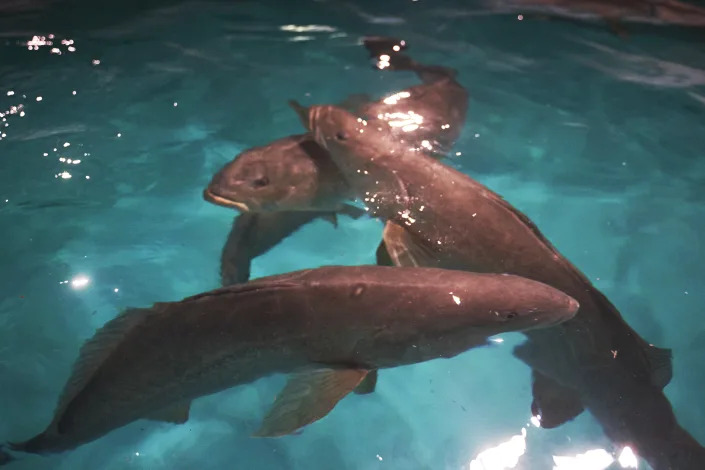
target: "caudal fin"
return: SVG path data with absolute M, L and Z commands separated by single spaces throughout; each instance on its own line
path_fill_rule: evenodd
M 427 65 L 416 62 L 410 57 L 402 52 L 408 47 L 406 41 L 399 39 L 390 37 L 378 36 L 369 36 L 362 39 L 362 43 L 368 52 L 370 57 L 374 62 L 374 68 L 382 70 L 405 71 L 412 71 L 416 73 L 423 82 L 429 84 L 442 79 L 455 78 L 457 71 L 448 67 L 433 65 Z
M 3 448 L 6 446 L 0 446 L 0 466 L 2 466 L 10 463 L 16 459 Z
M 46 437 L 45 433 L 41 433 L 26 441 L 17 443 L 9 442 L 6 444 L 10 451 L 14 452 L 33 453 L 39 454 L 43 453 L 46 448 Z M 5 452 L 11 459 L 15 459 L 12 456 L 5 451 Z M 1 453 L 3 449 L 0 449 Z M 1 458 L 0 462 L 2 462 Z

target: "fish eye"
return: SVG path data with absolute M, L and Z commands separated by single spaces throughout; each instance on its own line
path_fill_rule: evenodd
M 266 186 L 269 185 L 269 180 L 267 176 L 264 176 L 253 180 L 252 185 L 257 188 L 261 188 Z
M 506 319 L 510 319 L 514 318 L 519 315 L 518 314 L 517 312 L 510 312 L 506 314 Z
M 337 140 L 341 141 L 345 141 L 348 138 L 346 133 L 341 131 L 339 132 L 337 132 L 335 136 Z

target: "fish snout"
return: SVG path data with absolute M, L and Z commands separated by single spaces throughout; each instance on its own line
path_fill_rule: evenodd
M 571 318 L 576 314 L 580 307 L 580 305 L 578 301 L 572 297 L 568 296 L 568 304 L 567 313 L 570 314 Z
M 578 301 L 572 297 L 566 294 L 561 292 L 561 301 L 557 303 L 555 308 L 553 308 L 553 314 L 544 322 L 545 326 L 551 326 L 559 324 L 571 319 L 576 315 L 580 305 Z

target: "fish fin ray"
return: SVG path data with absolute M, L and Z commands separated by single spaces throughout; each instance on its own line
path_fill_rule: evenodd
M 338 369 L 324 368 L 293 374 L 277 398 L 265 417 L 259 430 L 254 433 L 252 437 L 275 437 L 290 434 L 302 427 L 318 420 L 327 415 L 339 401 L 358 386 L 368 373 L 367 369 Z
M 188 421 L 190 412 L 191 401 L 186 401 L 157 411 L 147 416 L 147 419 L 151 420 L 171 423 L 178 424 L 182 424 Z
M 353 391 L 356 394 L 361 395 L 373 393 L 376 389 L 376 385 L 378 380 L 378 370 L 370 370 L 365 377 Z
M 565 423 L 574 419 L 584 411 L 583 405 L 577 390 L 567 387 L 556 382 L 550 378 L 535 370 L 532 370 L 532 387 L 533 399 L 531 407 L 532 415 L 539 417 L 539 421 L 542 428 L 550 429 L 555 428 Z
M 395 266 L 428 267 L 433 267 L 438 265 L 439 261 L 436 254 L 406 229 L 394 222 L 388 221 L 385 225 L 383 233 L 383 240 L 390 258 L 393 262 Z

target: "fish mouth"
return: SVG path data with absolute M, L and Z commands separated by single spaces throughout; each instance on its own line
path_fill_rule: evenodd
M 240 202 L 234 201 L 218 195 L 213 192 L 208 188 L 206 188 L 203 193 L 203 196 L 205 200 L 214 204 L 222 206 L 236 209 L 242 212 L 249 212 L 250 210 L 247 204 Z

